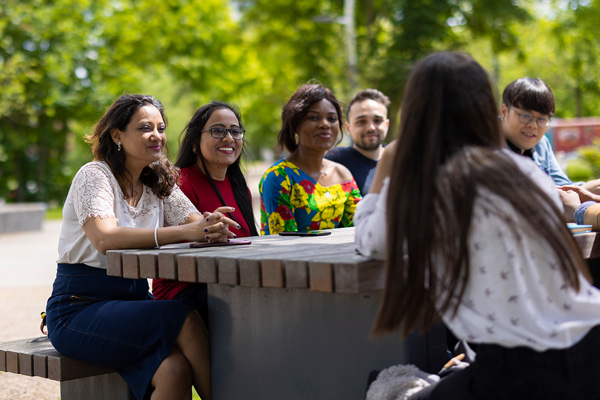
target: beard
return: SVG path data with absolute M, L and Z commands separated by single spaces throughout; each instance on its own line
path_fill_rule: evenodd
M 361 140 L 359 141 L 354 142 L 354 145 L 359 148 L 366 151 L 370 151 L 378 149 L 381 144 L 382 144 L 383 140 L 380 135 L 377 141 L 372 142 L 364 140 L 361 136 Z

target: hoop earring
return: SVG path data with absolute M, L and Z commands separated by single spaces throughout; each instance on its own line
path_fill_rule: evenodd
M 117 149 L 120 153 L 121 149 L 121 141 L 119 141 L 117 145 Z

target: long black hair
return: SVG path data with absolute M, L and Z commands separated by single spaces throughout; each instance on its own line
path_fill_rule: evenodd
M 537 185 L 501 150 L 505 145 L 497 115 L 497 106 L 491 82 L 486 71 L 466 53 L 443 52 L 433 54 L 420 61 L 413 70 L 404 93 L 399 141 L 390 179 L 390 188 L 387 201 L 388 233 L 385 289 L 374 329 L 374 335 L 400 328 L 404 336 L 416 327 L 425 330 L 445 312 L 457 310 L 469 279 L 469 233 L 475 202 L 480 188 L 507 201 L 521 218 L 537 228 L 540 240 L 545 241 L 554 249 L 565 281 L 576 290 L 580 289 L 578 271 L 586 274 L 586 265 L 559 209 Z M 438 273 L 440 268 L 444 268 L 442 278 Z
M 212 101 L 197 110 L 182 132 L 180 138 L 180 146 L 177 159 L 175 165 L 180 168 L 196 165 L 197 158 L 200 160 L 204 174 L 207 176 L 209 183 L 223 205 L 227 205 L 224 200 L 206 166 L 205 159 L 201 151 L 200 141 L 203 134 L 211 134 L 202 131 L 214 111 L 220 109 L 228 109 L 232 111 L 238 120 L 240 128 L 243 128 L 240 111 L 237 108 L 224 102 L 216 101 Z M 226 175 L 231 182 L 234 198 L 247 224 L 249 229 L 248 233 L 252 236 L 258 236 L 253 212 L 251 199 L 246 181 L 239 162 L 244 154 L 244 147 L 242 147 L 242 151 L 237 159 L 227 169 Z M 230 218 L 234 219 L 230 214 Z

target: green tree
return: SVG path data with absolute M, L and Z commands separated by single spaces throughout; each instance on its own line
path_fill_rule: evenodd
M 116 97 L 124 92 L 143 92 L 154 83 L 144 80 L 156 75 L 167 62 L 172 66 L 168 77 L 186 79 L 197 93 L 209 87 L 219 87 L 221 94 L 235 92 L 235 81 L 229 81 L 228 73 L 220 74 L 214 71 L 227 71 L 228 62 L 240 56 L 223 44 L 235 35 L 227 3 L 219 0 L 187 1 L 144 0 L 140 1 L 72 0 L 58 0 L 51 2 L 40 0 L 0 0 L 0 90 L 3 94 L 0 100 L 0 174 L 3 178 L 0 196 L 19 201 L 63 199 L 71 178 L 80 164 L 73 166 L 68 163 L 67 150 L 81 148 L 80 140 L 83 133 L 76 130 L 84 127 L 89 131 L 93 123 Z
M 529 19 L 529 13 L 509 0 L 477 0 L 473 1 L 441 0 L 414 1 L 410 0 L 357 0 L 355 9 L 356 43 L 358 59 L 359 87 L 377 87 L 393 99 L 391 118 L 393 122 L 399 107 L 404 86 L 412 65 L 419 59 L 433 51 L 443 49 L 457 49 L 467 43 L 467 36 L 460 32 L 465 29 L 472 35 L 486 38 L 495 51 L 499 51 L 514 47 L 518 42 L 516 34 L 510 27 L 510 21 Z M 269 137 L 261 137 L 263 144 L 273 143 L 279 125 L 279 116 L 271 110 L 278 110 L 299 85 L 313 78 L 332 88 L 340 100 L 347 100 L 353 95 L 348 77 L 347 36 L 340 19 L 344 12 L 344 0 L 322 0 L 304 1 L 282 0 L 275 2 L 264 0 L 245 0 L 240 9 L 242 16 L 240 26 L 251 44 L 250 51 L 259 54 L 264 73 L 262 84 L 270 89 L 267 94 L 263 93 L 248 105 L 251 110 L 266 109 L 261 115 L 260 128 L 271 133 Z
M 169 121 L 168 134 L 171 150 L 176 152 L 178 134 L 197 107 L 215 98 L 239 105 L 242 112 L 252 155 L 257 156 L 262 148 L 273 148 L 280 125 L 280 109 L 299 85 L 314 79 L 333 89 L 340 100 L 348 100 L 353 93 L 349 77 L 347 19 L 343 19 L 345 0 L 137 0 L 20 0 L 0 0 L 0 145 L 0 197 L 19 201 L 44 200 L 63 200 L 74 172 L 92 156 L 82 137 L 114 99 L 124 92 L 153 94 L 166 104 Z M 393 99 L 391 118 L 396 123 L 404 84 L 414 62 L 435 50 L 467 50 L 490 71 L 500 88 L 522 75 L 540 76 L 549 83 L 556 95 L 558 116 L 594 115 L 600 105 L 600 86 L 596 67 L 598 40 L 594 33 L 600 10 L 599 0 L 582 0 L 550 5 L 536 1 L 484 0 L 355 0 L 356 51 L 359 87 L 377 87 Z
M 570 110 L 564 114 L 574 117 L 597 115 L 600 104 L 600 74 L 598 66 L 600 40 L 596 32 L 597 23 L 600 17 L 600 1 L 577 1 L 573 0 L 565 4 L 558 14 L 552 37 L 556 40 L 557 49 L 560 53 L 567 79 L 565 82 L 568 86 L 568 96 L 565 96 L 564 109 Z
M 343 25 L 324 21 L 332 21 L 343 13 L 343 5 L 340 1 L 322 0 L 307 1 L 285 0 L 274 1 L 266 0 L 252 0 L 240 3 L 240 24 L 245 54 L 255 72 L 246 87 L 242 87 L 244 109 L 252 114 L 248 120 L 253 131 L 252 141 L 268 148 L 273 148 L 281 124 L 280 113 L 283 105 L 300 85 L 314 79 L 329 87 L 340 97 L 348 88 L 345 48 L 343 44 Z
M 3 178 L 0 197 L 13 197 L 19 201 L 37 199 L 59 194 L 54 190 L 65 184 L 61 160 L 65 157 L 65 144 L 72 118 L 85 118 L 92 109 L 90 81 L 85 66 L 89 59 L 82 28 L 90 28 L 82 14 L 73 14 L 69 9 L 73 2 L 58 1 L 57 7 L 50 7 L 43 1 L 24 2 L 4 0 L 0 9 L 0 90 L 3 94 L 0 98 L 0 174 Z
M 519 49 L 519 34 L 514 28 L 513 21 L 530 21 L 531 17 L 526 9 L 509 0 L 473 0 L 469 1 L 449 0 L 428 0 L 424 1 L 404 0 L 361 0 L 357 14 L 359 53 L 359 68 L 362 78 L 362 85 L 376 87 L 391 97 L 393 105 L 391 116 L 393 122 L 396 121 L 406 80 L 412 66 L 415 62 L 433 51 L 446 50 L 466 50 L 474 38 L 484 42 L 494 56 L 504 51 Z M 496 70 L 497 61 L 493 58 L 490 63 L 490 71 Z M 477 59 L 479 54 L 473 54 Z

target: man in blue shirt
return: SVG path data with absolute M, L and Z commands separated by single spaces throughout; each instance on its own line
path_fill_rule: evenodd
M 600 200 L 600 180 L 596 179 L 586 182 L 572 182 L 559 165 L 545 132 L 555 111 L 555 104 L 553 94 L 549 87 L 539 78 L 524 77 L 510 83 L 504 90 L 500 112 L 500 116 L 508 147 L 517 153 L 531 158 L 536 164 L 552 178 L 557 186 L 563 186 L 559 192 L 565 206 L 565 218 L 569 221 L 574 221 L 574 211 L 576 207 L 568 197 L 568 192 L 576 192 L 579 196 L 581 202 Z
M 345 128 L 352 140 L 353 145 L 349 147 L 341 147 L 332 149 L 326 154 L 325 158 L 342 164 L 350 170 L 363 197 L 367 194 L 372 182 L 377 164 L 384 150 L 383 142 L 387 134 L 389 126 L 389 120 L 387 116 L 387 108 L 390 103 L 390 99 L 377 89 L 366 89 L 357 93 L 349 103 L 346 114 L 348 122 L 345 123 Z
M 504 90 L 500 112 L 502 124 L 508 147 L 519 154 L 532 158 L 534 162 L 552 178 L 557 186 L 567 185 L 573 183 L 567 176 L 559 165 L 548 139 L 545 135 L 546 130 L 555 112 L 555 104 L 553 94 L 549 87 L 540 79 L 524 77 L 510 83 Z

